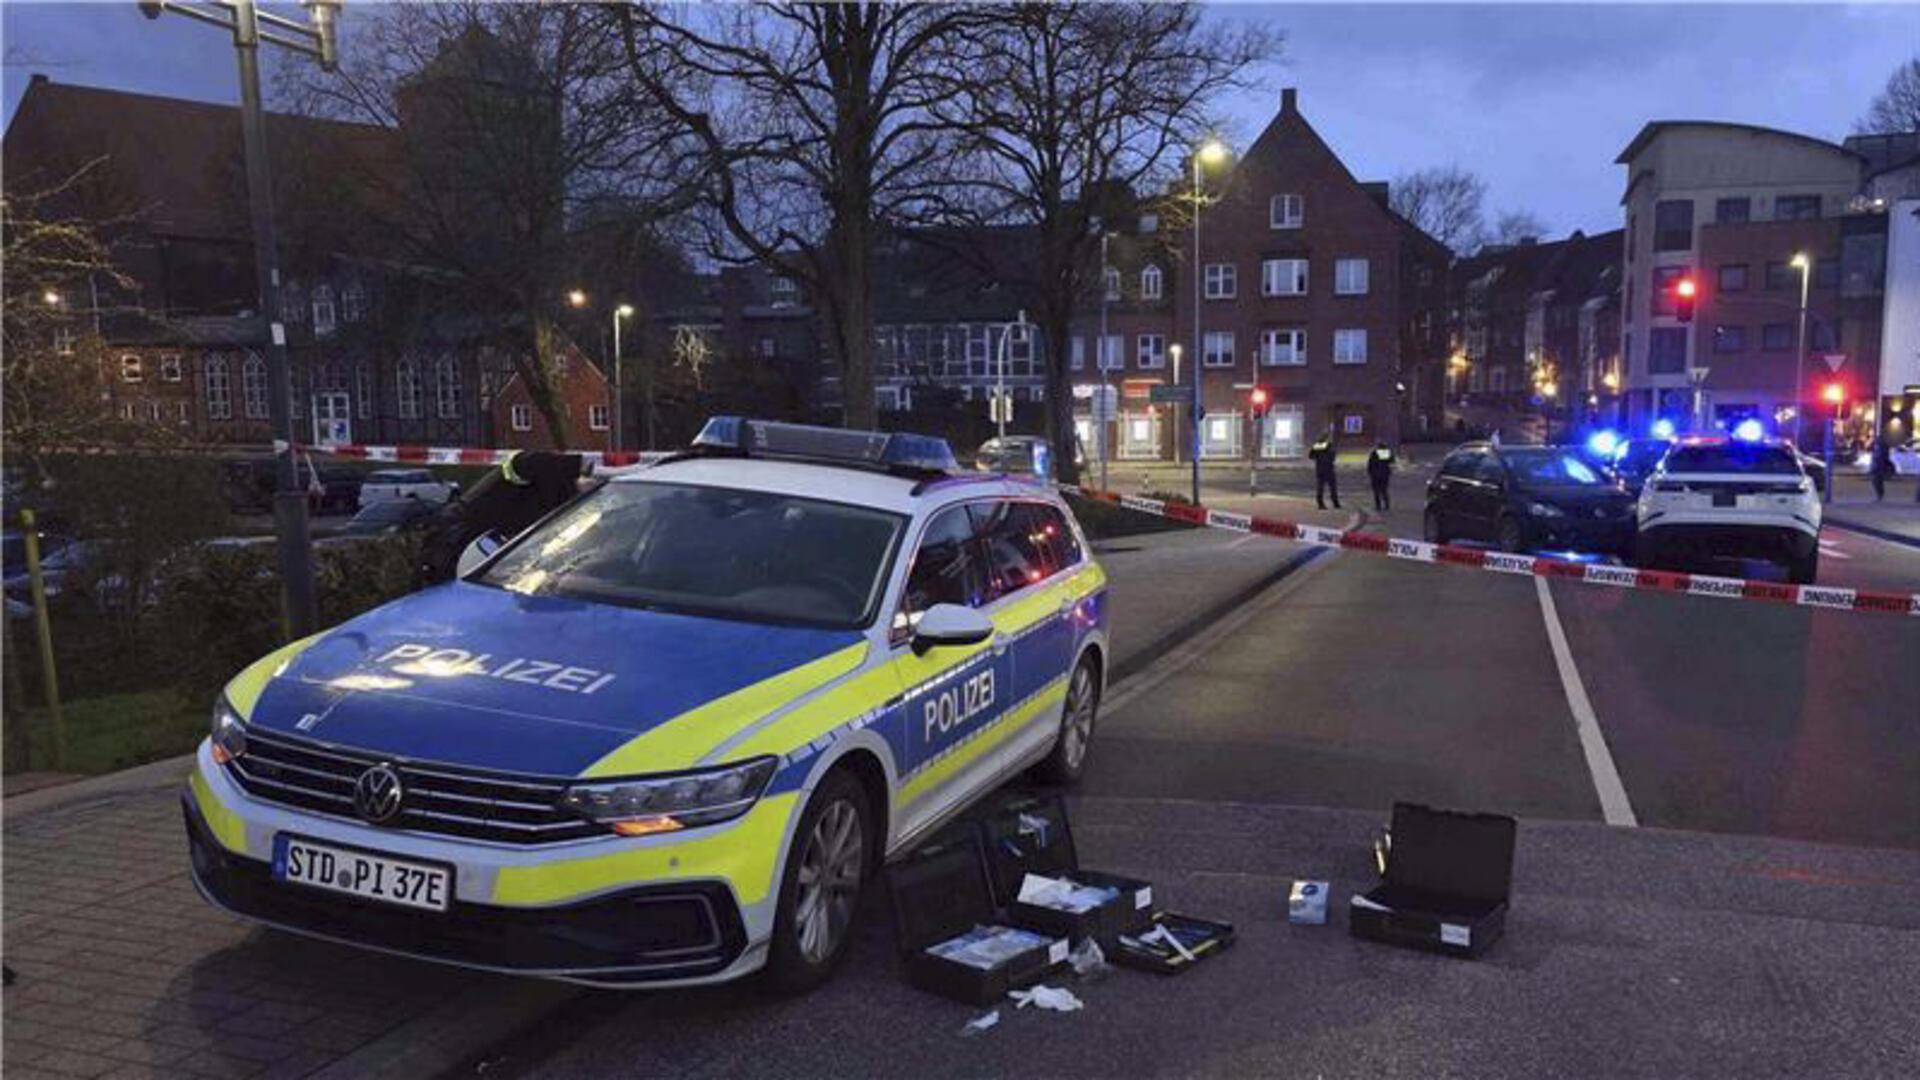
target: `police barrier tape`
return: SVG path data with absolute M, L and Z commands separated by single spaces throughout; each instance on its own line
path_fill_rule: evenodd
M 1720 598 L 1767 601 L 1835 611 L 1858 611 L 1920 616 L 1920 594 L 1789 584 L 1680 572 L 1596 564 L 1544 556 L 1524 555 L 1434 543 L 1266 518 L 1178 502 L 1063 486 L 1064 490 L 1131 510 L 1199 526 L 1367 552 L 1409 561 L 1465 567 L 1500 573 L 1572 580 L 1599 585 Z
M 375 462 L 432 465 L 496 465 L 504 463 L 520 450 L 516 448 L 498 449 L 426 446 L 422 445 L 365 445 L 357 444 L 311 445 L 302 443 L 293 447 L 301 453 L 360 459 Z M 649 464 L 667 455 L 667 451 L 614 451 L 584 450 L 568 452 L 578 454 L 596 469 Z M 275 442 L 275 452 L 283 451 L 287 444 Z

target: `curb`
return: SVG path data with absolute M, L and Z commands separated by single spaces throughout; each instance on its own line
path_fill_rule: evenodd
M 510 984 L 477 987 L 456 995 L 425 1014 L 390 1031 L 310 1075 L 307 1080 L 356 1080 L 463 1075 L 463 1066 L 475 1060 L 476 1052 L 521 1035 L 590 991 L 575 985 L 526 977 L 503 976 Z
M 1230 611 L 1243 605 L 1332 549 L 1318 546 L 1309 546 L 1296 553 L 1280 566 L 1204 609 L 1125 657 L 1115 661 L 1105 679 L 1110 689 L 1148 667 L 1206 626 L 1216 621 Z
M 1841 529 L 1872 537 L 1890 543 L 1920 549 L 1920 538 L 1880 528 L 1831 517 L 1826 517 L 1825 523 Z
M 196 751 L 115 772 L 6 797 L 0 804 L 0 816 L 10 818 L 35 814 L 70 804 L 99 798 L 172 786 L 183 782 L 195 759 Z

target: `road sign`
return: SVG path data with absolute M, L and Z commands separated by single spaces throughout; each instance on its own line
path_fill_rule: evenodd
M 1844 365 L 1847 359 L 1847 354 L 1834 352 L 1821 354 L 1819 358 L 1826 364 L 1830 372 L 1835 373 Z
M 1095 387 L 1091 398 L 1093 418 L 1097 421 L 1111 420 L 1116 416 L 1119 393 L 1116 387 L 1103 385 Z
M 1151 387 L 1149 397 L 1150 401 L 1157 404 L 1179 404 L 1189 402 L 1192 397 L 1192 389 L 1186 386 L 1167 384 L 1158 384 Z

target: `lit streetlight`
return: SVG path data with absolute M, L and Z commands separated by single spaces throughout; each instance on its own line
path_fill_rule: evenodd
M 613 358 L 613 381 L 611 395 L 612 426 L 613 430 L 612 449 L 616 451 L 621 450 L 624 436 L 623 417 L 623 406 L 624 387 L 622 372 L 621 325 L 624 319 L 630 318 L 636 313 L 632 304 L 622 303 L 615 308 L 612 322 Z M 578 290 L 569 296 L 580 296 L 583 303 L 586 297 Z M 652 409 L 649 401 L 649 415 Z
M 1794 441 L 1796 448 L 1802 444 L 1801 400 L 1804 395 L 1804 375 L 1807 346 L 1808 297 L 1812 260 L 1805 252 L 1796 252 L 1788 264 L 1800 272 L 1801 280 L 1800 299 L 1798 313 L 1798 333 L 1796 353 L 1796 374 L 1793 393 L 1794 409 Z
M 576 309 L 580 309 L 586 307 L 588 303 L 588 296 L 584 290 L 576 288 L 570 290 L 567 294 L 567 301 L 570 306 Z
M 1200 417 L 1202 393 L 1201 367 L 1204 355 L 1202 336 L 1202 283 L 1204 271 L 1201 259 L 1201 217 L 1203 205 L 1202 166 L 1223 164 L 1230 155 L 1226 147 L 1219 139 L 1208 138 L 1195 149 L 1192 155 L 1193 211 L 1193 256 L 1194 338 L 1195 360 L 1192 369 L 1190 412 L 1192 416 L 1191 498 L 1196 505 L 1200 503 Z
M 1181 427 L 1179 423 L 1180 412 L 1176 405 L 1168 411 L 1172 414 L 1173 426 L 1172 436 L 1173 458 L 1174 464 L 1179 464 L 1181 457 Z M 1169 345 L 1172 368 L 1173 386 L 1178 387 L 1181 383 L 1181 358 L 1184 350 L 1180 343 L 1174 342 Z
M 48 289 L 43 292 L 42 297 L 43 302 L 48 306 L 60 306 L 63 302 L 63 296 L 58 292 L 52 289 Z

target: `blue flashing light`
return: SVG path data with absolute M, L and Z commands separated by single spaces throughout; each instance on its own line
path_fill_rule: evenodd
M 1672 420 L 1665 418 L 1655 420 L 1651 428 L 1651 433 L 1654 438 L 1663 439 L 1673 439 L 1677 431 Z
M 1757 442 L 1765 437 L 1764 425 L 1756 418 L 1748 417 L 1735 425 L 1732 431 L 1734 438 L 1749 442 Z
M 1603 428 L 1589 436 L 1586 445 L 1589 452 L 1597 458 L 1606 459 L 1612 458 L 1619 450 L 1622 441 L 1616 432 Z
M 692 445 L 737 451 L 750 457 L 777 458 L 870 466 L 909 468 L 941 472 L 958 472 L 958 464 L 948 443 L 941 438 L 901 433 L 891 434 L 721 416 L 710 418 Z

